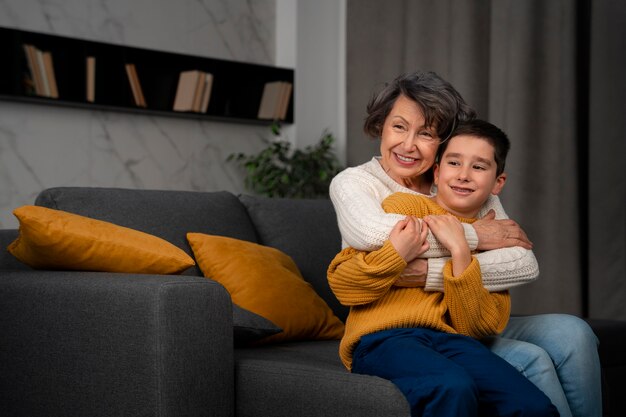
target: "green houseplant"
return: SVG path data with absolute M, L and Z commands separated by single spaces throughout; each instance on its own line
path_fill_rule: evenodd
M 335 139 L 331 133 L 327 131 L 323 133 L 318 143 L 302 149 L 292 149 L 291 143 L 280 137 L 280 128 L 279 124 L 273 124 L 270 129 L 274 138 L 270 140 L 265 139 L 267 146 L 256 154 L 248 155 L 241 153 L 235 153 L 228 156 L 228 161 L 234 161 L 244 168 L 246 172 L 244 183 L 247 189 L 268 197 L 308 198 L 323 198 L 328 197 L 328 190 L 331 180 L 342 168 L 335 155 L 332 146 Z

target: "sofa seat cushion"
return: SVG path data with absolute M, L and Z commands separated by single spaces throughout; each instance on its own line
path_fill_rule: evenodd
M 60 187 L 47 189 L 41 192 L 35 201 L 36 205 L 65 211 L 109 222 L 148 233 L 166 240 L 192 255 L 185 236 L 189 232 L 204 233 L 227 236 L 256 242 L 256 234 L 245 208 L 234 194 L 227 192 L 205 192 L 127 189 L 118 188 L 76 187 Z M 198 267 L 193 267 L 184 273 L 202 276 Z
M 626 321 L 621 320 L 599 319 L 585 319 L 592 328 L 599 340 L 599 356 L 602 367 L 603 379 L 603 414 L 610 416 L 622 416 L 626 415 L 626 402 L 623 401 L 623 394 L 626 390 L 626 378 L 623 377 L 626 373 L 626 340 Z
M 318 416 L 333 417 L 366 416 L 410 417 L 409 406 L 402 393 L 389 381 L 376 377 L 349 373 L 342 364 L 338 355 L 339 341 L 314 341 L 312 342 L 296 342 L 253 348 L 235 349 L 235 378 L 236 416 L 241 417 L 263 416 L 268 417 L 308 417 Z

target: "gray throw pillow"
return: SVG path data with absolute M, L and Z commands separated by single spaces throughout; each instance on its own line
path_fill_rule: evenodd
M 239 347 L 245 346 L 250 343 L 274 334 L 280 333 L 282 329 L 269 320 L 257 314 L 233 304 L 233 320 L 234 346 Z

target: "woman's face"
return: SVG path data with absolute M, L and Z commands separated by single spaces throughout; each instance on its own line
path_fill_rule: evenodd
M 419 177 L 431 168 L 434 163 L 439 141 L 434 127 L 424 126 L 424 119 L 421 108 L 412 100 L 400 94 L 386 119 L 382 128 L 380 149 L 381 155 L 381 165 L 388 175 L 398 183 L 421 192 L 425 192 L 420 186 L 425 187 Z

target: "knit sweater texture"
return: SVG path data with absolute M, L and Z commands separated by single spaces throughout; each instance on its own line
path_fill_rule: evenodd
M 328 278 L 331 289 L 341 303 L 351 307 L 346 323 L 345 332 L 340 344 L 340 357 L 347 369 L 351 370 L 353 351 L 363 335 L 394 328 L 408 328 L 423 327 L 445 332 L 465 335 L 477 338 L 500 333 L 506 326 L 510 312 L 510 298 L 508 291 L 490 292 L 483 287 L 480 266 L 476 257 L 460 276 L 452 276 L 452 261 L 446 262 L 443 272 L 444 292 L 428 292 L 421 288 L 396 287 L 392 285 L 406 266 L 405 262 L 387 239 L 379 250 L 367 252 L 345 247 L 333 260 L 328 268 Z M 421 217 L 431 214 L 447 214 L 447 212 L 427 197 L 398 193 L 385 200 L 383 206 L 385 211 Z M 470 224 L 474 219 L 459 219 Z
M 401 192 L 416 195 L 422 195 L 396 182 L 382 169 L 379 161 L 380 157 L 375 157 L 367 163 L 346 169 L 333 178 L 330 188 L 330 197 L 334 206 L 342 239 L 342 248 L 351 247 L 358 250 L 371 251 L 380 249 L 388 237 L 394 225 L 405 216 L 395 213 L 386 213 L 381 206 L 382 201 L 392 193 Z M 539 271 L 537 261 L 532 251 L 519 247 L 510 247 L 483 252 L 476 255 L 482 272 L 483 285 L 490 291 L 501 291 L 534 281 L 538 277 Z M 430 248 L 422 257 L 428 258 L 428 270 L 425 291 L 444 291 L 443 269 L 450 256 L 449 252 L 429 233 L 428 241 Z M 491 208 L 495 211 L 497 219 L 507 219 L 506 215 L 498 197 L 492 195 L 479 211 L 478 218 L 483 217 Z M 464 224 L 465 235 L 471 250 L 475 250 L 478 243 L 476 232 L 469 224 Z

